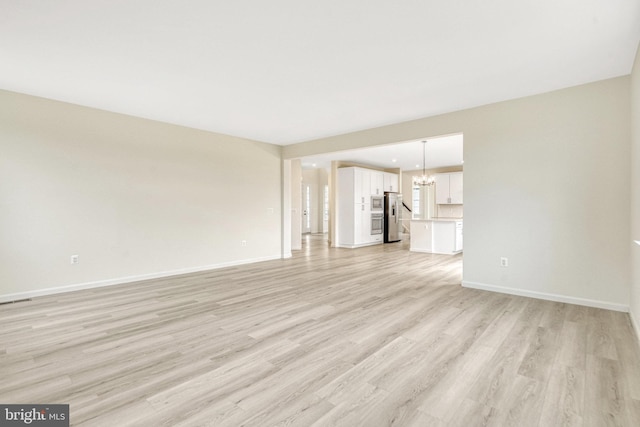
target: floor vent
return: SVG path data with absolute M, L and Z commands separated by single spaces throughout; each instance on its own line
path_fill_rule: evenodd
M 18 303 L 32 301 L 30 298 L 26 299 L 16 300 L 12 301 L 0 302 L 0 305 L 4 305 Z

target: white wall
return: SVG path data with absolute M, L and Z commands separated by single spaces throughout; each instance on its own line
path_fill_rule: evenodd
M 289 158 L 463 132 L 465 141 L 465 166 L 464 210 L 465 226 L 464 279 L 465 285 L 624 310 L 629 307 L 630 257 L 629 235 L 630 231 L 630 112 L 630 77 L 626 76 L 553 92 L 442 115 L 284 147 L 282 156 Z M 509 257 L 509 268 L 500 267 L 500 257 Z
M 107 284 L 129 279 L 281 257 L 281 151 L 280 147 L 4 91 L 0 91 L 0 297 L 4 300 L 45 293 L 50 288 Z M 79 264 L 70 265 L 71 254 L 79 254 Z
M 638 48 L 631 77 L 631 119 L 632 141 L 631 172 L 631 190 L 630 194 L 631 202 L 631 240 L 640 240 L 640 47 Z M 640 246 L 630 241 L 631 249 L 631 264 L 632 268 L 631 287 L 631 314 L 637 334 L 640 338 Z

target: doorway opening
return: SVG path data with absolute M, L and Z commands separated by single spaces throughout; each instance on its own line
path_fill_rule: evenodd
M 448 194 L 445 200 L 450 201 L 443 205 L 436 193 L 435 186 L 426 191 L 417 184 L 417 178 L 424 174 L 440 179 L 448 178 L 448 183 L 461 179 L 463 171 L 463 133 L 430 137 L 395 143 L 299 158 L 291 161 L 292 167 L 299 170 L 300 185 L 297 197 L 299 201 L 298 210 L 293 205 L 291 211 L 297 213 L 299 225 L 291 230 L 291 239 L 307 234 L 322 236 L 323 241 L 330 246 L 340 246 L 337 242 L 337 234 L 339 230 L 337 206 L 338 170 L 345 167 L 358 167 L 398 175 L 397 189 L 392 190 L 402 195 L 401 218 L 401 231 L 403 240 L 411 240 L 411 224 L 416 220 L 439 220 L 446 219 L 463 220 L 463 203 Z M 461 242 L 454 242 L 454 248 L 462 246 L 460 224 L 455 224 L 454 228 Z M 426 155 L 423 156 L 423 143 L 426 139 Z M 444 180 L 438 184 L 440 190 L 445 187 Z M 414 250 L 408 245 L 404 245 L 407 251 Z

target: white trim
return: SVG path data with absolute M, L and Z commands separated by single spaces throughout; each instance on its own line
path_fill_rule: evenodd
M 432 250 L 413 248 L 409 250 L 411 251 L 410 252 L 424 253 L 428 253 L 442 255 L 455 255 L 463 252 L 462 250 L 453 252 L 439 252 Z
M 463 281 L 461 286 L 476 289 L 521 296 L 566 303 L 611 310 L 622 312 L 629 312 L 629 306 L 627 305 L 608 302 L 568 296 L 520 289 L 486 284 L 475 282 Z
M 422 249 L 410 248 L 410 252 L 423 253 L 432 253 L 432 251 L 426 249 Z
M 343 248 L 354 249 L 363 247 L 372 246 L 380 244 L 384 244 L 383 243 L 382 241 L 378 241 L 374 242 L 370 242 L 358 244 L 351 245 L 349 244 L 336 244 L 336 246 L 334 247 Z
M 292 252 L 288 252 L 288 253 L 283 254 L 282 259 L 285 259 L 292 258 Z
M 0 302 L 8 302 L 22 300 L 40 296 L 62 293 L 81 290 L 123 284 L 151 279 L 161 278 L 178 275 L 205 271 L 246 264 L 278 259 L 282 259 L 283 255 L 279 255 L 270 256 L 227 262 L 205 266 L 194 267 L 139 275 L 75 284 L 16 293 L 0 295 Z

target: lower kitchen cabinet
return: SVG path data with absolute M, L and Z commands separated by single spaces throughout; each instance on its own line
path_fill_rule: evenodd
M 338 212 L 337 237 L 337 246 L 340 247 L 352 248 L 382 243 L 383 241 L 383 233 L 372 234 L 372 212 L 368 209 L 368 205 L 362 204 L 345 203 L 339 207 Z
M 463 251 L 463 242 L 462 238 L 463 232 L 463 221 L 458 219 L 436 219 L 429 220 L 411 220 L 411 243 L 410 250 L 416 252 L 420 252 L 444 254 L 455 254 Z

